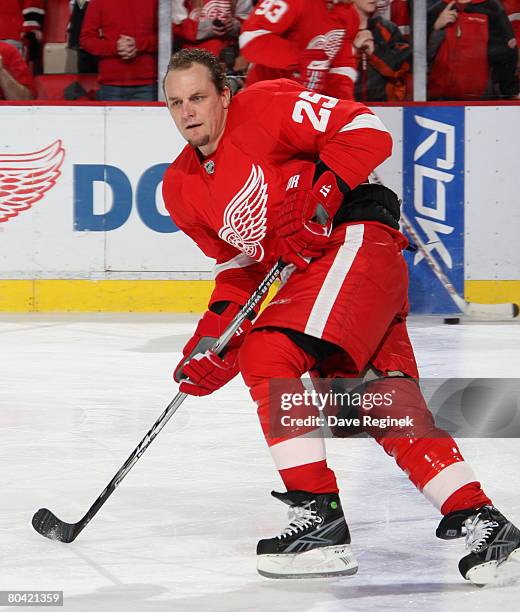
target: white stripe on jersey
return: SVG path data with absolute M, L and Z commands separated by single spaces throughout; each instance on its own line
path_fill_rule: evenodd
M 358 129 L 367 128 L 375 129 L 380 131 L 389 132 L 385 127 L 381 121 L 376 115 L 366 113 L 358 115 L 349 123 L 339 130 L 339 133 Z
M 336 67 L 329 70 L 329 74 L 339 74 L 345 76 L 349 78 L 354 82 L 356 81 L 358 76 L 358 72 L 354 68 L 350 67 Z
M 269 34 L 273 33 L 268 30 L 259 29 L 261 30 L 246 32 L 241 33 L 239 37 L 239 45 L 241 49 L 247 44 L 257 38 Z
M 234 269 L 247 267 L 258 262 L 242 252 L 233 258 L 222 263 L 214 265 L 214 275 L 215 277 L 222 272 L 229 269 Z
M 364 225 L 360 224 L 347 227 L 344 243 L 339 248 L 333 263 L 329 270 L 317 297 L 312 309 L 305 328 L 305 333 L 315 337 L 321 338 L 325 327 L 338 295 L 352 265 L 359 249 L 362 245 L 364 233 Z
M 326 455 L 324 439 L 320 437 L 309 437 L 302 436 L 291 438 L 283 441 L 272 446 L 269 449 L 277 470 L 282 470 L 324 460 Z
M 450 464 L 430 480 L 423 488 L 423 494 L 434 506 L 440 509 L 444 503 L 453 493 L 466 484 L 477 481 L 477 479 L 470 466 L 463 461 Z

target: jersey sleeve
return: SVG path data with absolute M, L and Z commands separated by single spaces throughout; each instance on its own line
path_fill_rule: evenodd
M 287 158 L 296 158 L 306 154 L 317 156 L 343 179 L 351 189 L 367 179 L 370 173 L 392 153 L 392 138 L 380 119 L 364 104 L 348 100 L 343 100 L 304 90 L 301 86 L 291 81 L 281 80 L 255 84 L 249 88 L 249 94 L 257 107 L 259 114 L 263 104 L 263 110 L 259 120 L 264 124 L 263 129 L 276 135 L 279 153 Z
M 165 175 L 163 182 L 163 198 L 167 209 L 174 223 L 195 242 L 205 255 L 215 260 L 214 270 L 215 278 L 215 286 L 212 292 L 208 305 L 221 301 L 229 301 L 243 306 L 264 277 L 266 270 L 266 266 L 245 255 L 218 237 L 215 232 L 200 221 L 196 214 L 196 208 L 184 197 L 182 185 L 182 172 L 176 170 L 174 166 L 170 166 Z
M 32 74 L 28 66 L 23 57 L 14 46 L 8 45 L 3 57 L 4 67 L 11 76 L 15 80 L 21 85 L 29 89 L 29 90 L 34 98 L 36 95 L 36 90 Z M 1 90 L 0 92 L 0 99 L 1 97 Z
M 357 64 L 357 59 L 354 54 L 353 49 L 353 41 L 359 29 L 360 20 L 356 10 L 352 5 L 348 5 L 343 22 L 345 27 L 345 36 L 343 42 L 330 67 L 325 89 L 328 95 L 339 98 L 353 100 L 355 83 L 358 77 Z
M 23 20 L 22 33 L 35 32 L 42 32 L 45 13 L 45 0 L 24 0 L 20 3 L 22 7 Z
M 299 63 L 299 48 L 284 37 L 285 33 L 296 26 L 300 17 L 301 9 L 300 3 L 296 0 L 264 0 L 258 3 L 248 18 L 243 22 L 239 39 L 239 43 L 242 54 L 251 62 L 277 69 L 291 69 L 297 67 Z
M 94 55 L 102 57 L 108 57 L 117 55 L 117 40 L 99 36 L 102 23 L 101 17 L 102 15 L 102 0 L 90 0 L 88 8 L 85 14 L 80 36 L 80 44 L 82 49 Z

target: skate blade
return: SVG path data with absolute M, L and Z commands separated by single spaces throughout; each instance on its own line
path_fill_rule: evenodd
M 466 578 L 473 584 L 478 587 L 493 586 L 504 586 L 520 579 L 520 547 L 511 552 L 507 559 L 499 564 L 495 561 L 488 562 L 470 569 L 466 574 Z
M 331 577 L 357 574 L 358 564 L 349 545 L 335 545 L 337 546 L 322 547 L 299 553 L 274 554 L 258 555 L 257 570 L 263 577 L 278 579 Z

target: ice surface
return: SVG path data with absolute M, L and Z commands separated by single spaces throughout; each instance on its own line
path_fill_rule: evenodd
M 360 568 L 356 577 L 273 582 L 257 575 L 255 568 L 256 539 L 277 534 L 286 524 L 286 508 L 268 495 L 271 489 L 283 490 L 263 441 L 253 404 L 239 378 L 210 398 L 188 398 L 100 512 L 73 544 L 45 540 L 32 529 L 31 517 L 38 508 L 47 507 L 67 522 L 79 520 L 177 391 L 170 374 L 196 319 L 187 316 L 101 315 L 2 315 L 0 322 L 0 466 L 0 589 L 64 590 L 66 611 L 150 610 L 197 611 L 339 611 L 406 610 L 421 611 L 518 610 L 520 585 L 479 590 L 462 581 L 456 566 L 464 548 L 461 541 L 443 542 L 433 536 L 439 515 L 372 440 L 329 440 L 329 462 L 336 470 Z M 438 318 L 412 319 L 411 332 L 423 376 L 517 377 L 520 363 L 520 324 L 472 324 L 446 327 Z M 498 507 L 519 525 L 520 521 L 519 440 L 462 440 L 459 445 Z

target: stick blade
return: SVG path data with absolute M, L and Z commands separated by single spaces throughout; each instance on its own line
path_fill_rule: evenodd
M 63 521 L 57 517 L 49 510 L 44 508 L 37 511 L 32 518 L 32 524 L 35 530 L 43 536 L 53 540 L 69 543 L 75 539 L 77 534 L 76 524 L 70 524 Z

